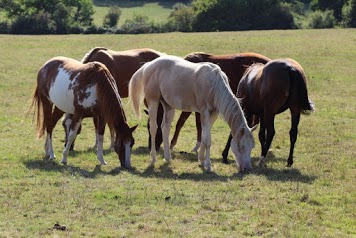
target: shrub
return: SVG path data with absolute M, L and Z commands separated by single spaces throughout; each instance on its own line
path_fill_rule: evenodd
M 2 21 L 4 22 L 0 22 L 0 34 L 6 34 L 10 33 L 10 23 L 7 21 Z
M 152 21 L 151 20 L 150 22 L 148 17 L 140 14 L 134 14 L 133 18 L 131 19 L 127 19 L 124 23 L 121 29 L 124 33 L 133 34 L 149 33 L 160 32 L 162 31 L 161 28 Z
M 103 26 L 106 27 L 115 27 L 117 24 L 121 15 L 121 9 L 119 7 L 115 6 L 111 6 L 107 15 L 105 15 L 104 20 Z
M 194 13 L 192 7 L 188 6 L 185 5 L 181 3 L 178 3 L 173 6 L 173 10 L 168 18 L 167 29 L 171 31 L 175 31 L 188 32 L 192 31 L 192 25 L 194 21 Z
M 328 28 L 332 28 L 336 25 L 335 24 L 336 21 L 332 11 L 331 10 L 327 10 L 323 12 L 318 10 L 309 15 L 309 20 L 308 27 L 310 28 L 319 29 Z

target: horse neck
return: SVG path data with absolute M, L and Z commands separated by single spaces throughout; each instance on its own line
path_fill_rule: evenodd
M 231 134 L 232 134 L 234 138 L 237 133 L 242 127 L 247 128 L 248 128 L 247 122 L 244 116 L 242 109 L 238 100 L 233 94 L 230 88 L 227 88 L 230 86 L 222 86 L 218 87 L 214 87 L 217 89 L 220 88 L 218 93 L 216 93 L 214 101 L 215 101 L 215 105 L 218 110 L 219 114 L 223 116 L 225 120 L 228 124 L 231 130 Z
M 97 93 L 98 99 L 100 103 L 100 108 L 101 112 L 104 117 L 106 122 L 111 129 L 124 128 L 128 127 L 126 117 L 123 108 L 121 99 L 114 79 L 110 77 L 109 73 L 102 69 L 102 73 L 105 77 L 97 81 Z

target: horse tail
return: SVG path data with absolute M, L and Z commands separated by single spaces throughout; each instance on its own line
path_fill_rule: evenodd
M 138 70 L 137 70 L 131 78 L 130 82 L 129 83 L 129 99 L 131 102 L 135 111 L 136 115 L 140 117 L 140 103 L 143 101 L 144 97 L 144 81 L 143 72 L 145 67 L 142 67 Z
M 91 61 L 90 58 L 99 51 L 102 50 L 107 50 L 107 48 L 103 47 L 96 47 L 92 49 L 82 58 L 81 62 L 84 64 L 87 63 Z
M 36 118 L 37 123 L 36 129 L 37 127 L 37 138 L 41 138 L 44 134 L 45 130 L 44 120 L 43 113 L 43 104 L 41 98 L 39 94 L 38 85 L 33 93 L 32 100 L 29 108 L 26 114 L 27 116 L 30 112 L 34 111 Z
M 289 70 L 289 77 L 292 79 L 291 88 L 294 87 L 294 89 L 297 94 L 298 100 L 298 104 L 301 110 L 301 113 L 307 115 L 314 111 L 314 103 L 309 99 L 308 94 L 307 86 L 306 82 L 306 78 L 303 72 L 299 70 L 292 67 L 290 67 Z

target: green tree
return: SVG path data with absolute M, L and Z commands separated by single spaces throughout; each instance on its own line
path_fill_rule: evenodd
M 356 27 L 356 0 L 351 0 L 351 4 L 350 2 L 351 6 L 350 15 L 349 26 L 352 27 Z
M 320 10 L 322 11 L 329 10 L 333 11 L 333 14 L 337 21 L 341 21 L 342 19 L 342 9 L 344 5 L 344 4 L 348 2 L 348 0 L 313 0 L 311 3 L 311 7 L 313 11 Z
M 117 24 L 121 15 L 121 9 L 117 6 L 111 6 L 109 9 L 108 13 L 106 14 L 104 18 L 104 23 L 102 24 L 106 27 L 115 27 Z
M 38 34 L 45 33 L 68 33 L 71 27 L 78 26 L 88 27 L 93 25 L 93 20 L 92 15 L 94 14 L 93 5 L 91 0 L 64 0 L 60 1 L 56 0 L 0 0 L 0 9 L 6 12 L 6 16 L 12 21 L 12 26 L 11 26 L 13 33 L 34 33 Z
M 294 27 L 294 20 L 290 8 L 285 3 L 284 5 L 278 0 L 256 0 L 252 1 L 240 0 L 196 0 L 192 2 L 193 9 L 196 15 L 195 21 L 193 25 L 193 30 L 198 31 L 227 31 L 242 30 L 265 29 L 286 29 Z
M 189 32 L 192 31 L 192 25 L 194 21 L 194 13 L 192 7 L 190 6 L 185 5 L 181 3 L 178 3 L 173 6 L 173 10 L 170 14 L 169 18 L 168 19 L 168 23 L 170 30 L 177 31 L 185 32 Z

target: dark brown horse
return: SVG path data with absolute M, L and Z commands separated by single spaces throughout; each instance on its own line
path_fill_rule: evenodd
M 257 63 L 249 67 L 238 86 L 236 97 L 241 98 L 241 104 L 247 116 L 254 114 L 260 118 L 260 125 L 259 138 L 261 145 L 261 157 L 259 163 L 262 166 L 266 160 L 266 156 L 275 133 L 274 122 L 275 115 L 289 109 L 291 113 L 290 149 L 287 166 L 293 165 L 293 154 L 298 132 L 298 126 L 300 119 L 300 114 L 306 114 L 314 110 L 314 104 L 308 97 L 307 84 L 307 80 L 303 69 L 299 63 L 292 59 L 279 59 L 273 60 L 264 65 L 264 64 Z
M 255 63 L 259 63 L 266 64 L 270 59 L 262 55 L 255 53 L 246 53 L 223 55 L 214 55 L 203 53 L 191 53 L 184 58 L 187 60 L 194 63 L 203 62 L 211 62 L 219 65 L 221 69 L 225 72 L 229 79 L 229 84 L 234 94 L 236 93 L 237 87 L 241 78 L 249 66 Z M 189 116 L 190 116 L 191 112 L 182 112 L 177 123 L 175 132 L 173 137 L 171 141 L 171 149 L 176 145 L 179 133 L 185 122 Z M 197 152 L 200 146 L 201 138 L 201 131 L 200 114 L 196 112 L 197 141 L 197 143 L 193 150 L 193 151 Z M 253 115 L 246 118 L 250 127 L 254 126 L 258 121 L 253 121 Z M 223 162 L 227 164 L 227 154 L 225 157 L 223 154 Z
M 37 115 L 37 125 L 38 137 L 41 137 L 46 130 L 47 134 L 45 145 L 46 158 L 55 159 L 52 143 L 52 132 L 57 122 L 64 113 L 72 114 L 70 126 L 68 132 L 68 142 L 63 152 L 62 163 L 66 164 L 70 147 L 76 136 L 80 125 L 83 118 L 88 117 L 96 118 L 97 123 L 96 128 L 98 143 L 97 157 L 101 164 L 107 164 L 103 157 L 103 137 L 106 123 L 116 136 L 114 148 L 119 158 L 122 167 L 131 167 L 130 155 L 134 140 L 132 134 L 136 127 L 130 128 L 127 123 L 117 86 L 114 79 L 104 64 L 97 62 L 83 64 L 76 60 L 64 57 L 55 57 L 50 60 L 39 70 L 37 78 L 37 86 L 34 93 L 31 108 L 34 107 Z
M 100 47 L 96 47 L 91 50 L 85 55 L 81 61 L 83 63 L 93 62 L 95 61 L 103 63 L 107 67 L 114 78 L 118 87 L 118 90 L 121 97 L 124 98 L 128 97 L 128 85 L 132 75 L 145 63 L 150 61 L 164 54 L 149 48 L 136 49 L 121 51 L 114 51 L 106 48 Z M 65 129 L 66 133 L 66 142 L 67 140 L 68 130 L 66 125 L 68 120 L 70 119 L 70 114 L 67 114 L 65 118 L 62 123 Z M 94 124 L 97 123 L 94 117 Z M 97 143 L 97 139 L 96 142 L 95 147 Z

